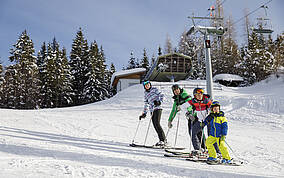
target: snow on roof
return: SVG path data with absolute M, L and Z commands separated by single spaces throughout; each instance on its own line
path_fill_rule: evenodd
M 226 81 L 243 81 L 245 80 L 241 77 L 237 75 L 231 74 L 218 74 L 214 76 L 213 79 L 215 81 L 221 80 Z
M 111 86 L 113 82 L 116 77 L 120 77 L 128 75 L 137 73 L 146 72 L 146 69 L 144 68 L 133 68 L 135 69 L 124 70 L 116 72 L 112 75 L 111 82 Z

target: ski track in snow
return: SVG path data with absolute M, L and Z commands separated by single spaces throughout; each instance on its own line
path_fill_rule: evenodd
M 260 177 L 283 177 L 284 173 L 284 107 L 284 96 L 281 92 L 284 82 L 274 79 L 267 83 L 263 82 L 251 87 L 241 88 L 224 87 L 222 91 L 214 91 L 215 99 L 220 101 L 229 123 L 229 132 L 226 140 L 233 151 L 228 148 L 232 157 L 241 159 L 245 161 L 245 165 L 237 167 L 217 165 L 212 166 L 202 163 L 191 162 L 176 158 L 167 158 L 163 156 L 164 151 L 151 149 L 128 147 L 132 140 L 138 123 L 138 117 L 143 109 L 143 87 L 139 85 L 133 86 L 118 94 L 112 98 L 98 103 L 75 107 L 54 109 L 30 110 L 26 111 L 1 109 L 0 132 L 0 177 L 8 178 L 13 177 L 156 177 Z M 164 107 L 161 124 L 166 134 L 167 128 L 167 121 L 172 104 L 172 93 L 170 88 L 161 87 L 162 91 L 165 95 Z M 189 148 L 189 140 L 187 130 L 187 122 L 181 113 L 177 146 Z M 143 144 L 149 120 L 149 114 L 145 119 L 141 121 L 135 141 Z M 157 142 L 157 136 L 151 124 L 151 126 L 146 144 L 150 145 Z M 178 117 L 173 122 L 174 126 L 170 131 L 168 137 L 169 142 L 173 145 Z M 266 93 L 272 85 L 273 89 Z M 192 89 L 188 89 L 188 93 L 192 93 Z

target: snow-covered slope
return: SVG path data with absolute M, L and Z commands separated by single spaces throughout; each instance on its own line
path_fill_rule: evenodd
M 250 177 L 264 176 L 275 177 L 284 177 L 284 96 L 283 92 L 284 82 L 283 77 L 277 79 L 272 77 L 251 87 L 241 88 L 229 88 L 225 87 L 221 90 L 214 91 L 215 99 L 220 101 L 228 119 L 229 125 L 229 132 L 226 140 L 235 153 L 230 150 L 231 156 L 245 160 L 246 164 L 240 167 L 220 166 L 210 166 L 206 164 L 190 162 L 179 159 L 170 159 L 163 156 L 164 152 L 160 150 L 145 149 L 129 147 L 128 144 L 132 141 L 138 122 L 138 117 L 141 113 L 143 106 L 143 89 L 141 85 L 132 86 L 108 100 L 84 106 L 58 109 L 47 109 L 26 111 L 1 109 L 0 130 L 0 177 L 114 177 Z M 169 87 L 160 87 L 165 96 L 164 108 L 161 123 L 166 133 L 167 130 L 167 121 L 172 103 L 172 93 Z M 187 122 L 181 114 L 177 145 L 189 148 L 189 138 L 187 132 Z M 149 120 L 149 116 L 141 122 L 135 141 L 143 144 Z M 157 140 L 156 134 L 152 126 L 151 126 L 146 144 L 154 144 Z M 174 122 L 174 127 L 169 131 L 168 139 L 173 145 L 178 117 Z M 192 93 L 191 88 L 187 92 Z

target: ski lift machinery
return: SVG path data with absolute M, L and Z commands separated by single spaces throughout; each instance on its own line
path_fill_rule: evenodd
M 186 34 L 187 35 L 191 35 L 196 33 L 199 32 L 204 35 L 204 43 L 205 49 L 206 73 L 206 89 L 207 93 L 211 96 L 211 99 L 213 99 L 213 88 L 212 69 L 211 61 L 210 48 L 211 48 L 210 41 L 210 35 L 215 35 L 219 37 L 221 37 L 225 32 L 225 31 L 224 27 L 220 26 L 214 27 L 209 26 L 209 27 L 197 25 L 195 24 L 194 19 L 199 19 L 218 20 L 223 20 L 223 18 L 211 17 L 197 17 L 191 16 L 193 17 L 187 17 L 192 19 L 193 26 L 190 29 Z

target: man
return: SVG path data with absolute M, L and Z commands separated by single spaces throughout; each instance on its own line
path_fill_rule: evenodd
M 166 145 L 166 140 L 164 132 L 160 124 L 160 122 L 162 111 L 161 102 L 162 104 L 164 95 L 156 88 L 151 85 L 150 81 L 144 81 L 143 84 L 145 90 L 144 93 L 144 109 L 141 116 L 139 116 L 139 119 L 145 118 L 148 110 L 148 106 L 152 116 L 151 117 L 153 125 L 157 133 L 159 138 L 159 142 L 154 145 L 156 146 L 160 146 L 162 147 Z
M 172 86 L 172 91 L 174 95 L 172 98 L 174 99 L 174 101 L 170 115 L 168 121 L 168 127 L 171 128 L 172 126 L 173 119 L 174 119 L 177 113 L 180 109 L 186 112 L 186 114 L 188 121 L 188 131 L 190 136 L 191 134 L 191 121 L 190 117 L 194 117 L 193 114 L 192 106 L 187 102 L 193 98 L 184 90 L 186 89 L 180 88 L 180 86 L 176 84 Z

